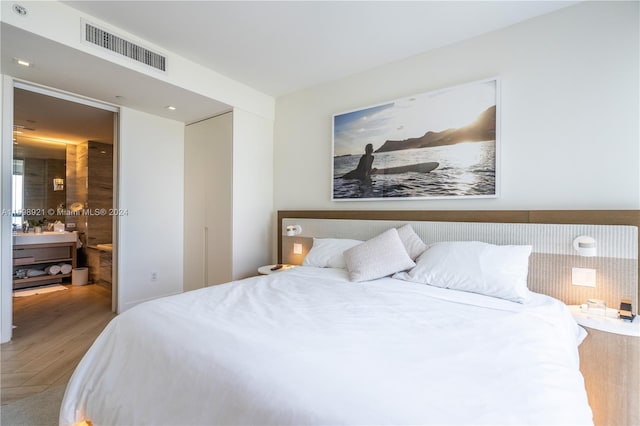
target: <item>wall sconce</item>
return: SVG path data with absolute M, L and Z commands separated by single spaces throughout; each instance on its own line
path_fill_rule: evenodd
M 303 245 L 300 243 L 294 243 L 293 246 L 293 254 L 296 255 L 301 255 L 303 252 Z
M 290 225 L 286 227 L 286 235 L 288 236 L 292 236 L 299 235 L 302 231 L 302 229 L 300 225 Z
M 54 178 L 53 181 L 53 190 L 56 191 L 60 191 L 64 190 L 64 179 L 60 178 Z
M 596 269 L 584 268 L 577 268 L 573 267 L 572 270 L 572 285 L 579 286 L 596 287 Z
M 587 236 L 580 236 L 575 238 L 573 242 L 574 249 L 578 252 L 578 255 L 586 257 L 592 257 L 597 255 L 596 241 L 594 238 Z

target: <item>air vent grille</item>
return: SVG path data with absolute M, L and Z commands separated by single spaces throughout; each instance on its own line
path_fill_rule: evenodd
M 85 22 L 85 40 L 109 50 L 137 61 L 161 71 L 166 71 L 166 57 L 124 39 Z

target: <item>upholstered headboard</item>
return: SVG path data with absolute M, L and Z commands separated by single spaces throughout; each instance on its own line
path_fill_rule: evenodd
M 634 210 L 612 211 L 338 211 L 278 211 L 278 261 L 282 263 L 300 264 L 312 244 L 313 238 L 349 238 L 366 240 L 387 229 L 409 223 L 427 244 L 442 241 L 481 241 L 497 244 L 526 244 L 534 246 L 530 262 L 528 285 L 531 290 L 553 296 L 569 304 L 583 303 L 590 297 L 604 299 L 609 306 L 617 307 L 622 297 L 631 299 L 636 311 L 640 297 L 638 289 L 638 227 L 640 223 L 640 211 Z M 573 247 L 573 240 L 579 235 L 586 235 L 595 239 L 598 253 L 596 257 L 580 257 Z M 588 268 L 596 270 L 596 287 L 572 286 L 572 268 Z M 302 234 L 291 237 L 284 235 L 287 225 L 301 225 Z M 296 255 L 293 251 L 294 242 L 302 247 L 302 253 Z

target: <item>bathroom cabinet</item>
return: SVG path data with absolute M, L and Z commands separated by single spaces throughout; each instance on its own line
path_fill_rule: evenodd
M 67 274 L 45 275 L 23 278 L 17 278 L 15 272 L 20 269 L 43 269 L 48 266 L 63 263 L 67 263 L 71 264 L 72 268 L 76 268 L 77 263 L 76 248 L 76 241 L 71 242 L 48 243 L 13 245 L 13 289 L 17 289 L 39 285 L 61 282 L 65 278 L 71 277 L 71 273 Z

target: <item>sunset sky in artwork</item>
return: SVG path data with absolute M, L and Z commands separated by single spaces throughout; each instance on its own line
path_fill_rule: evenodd
M 437 132 L 452 128 L 457 128 L 470 124 L 486 109 L 496 104 L 496 80 L 489 80 L 403 98 L 395 101 L 334 116 L 334 156 L 351 154 L 355 155 L 364 153 L 364 147 L 369 143 L 373 144 L 374 150 L 383 145 L 386 140 L 399 140 L 420 137 L 429 131 Z

